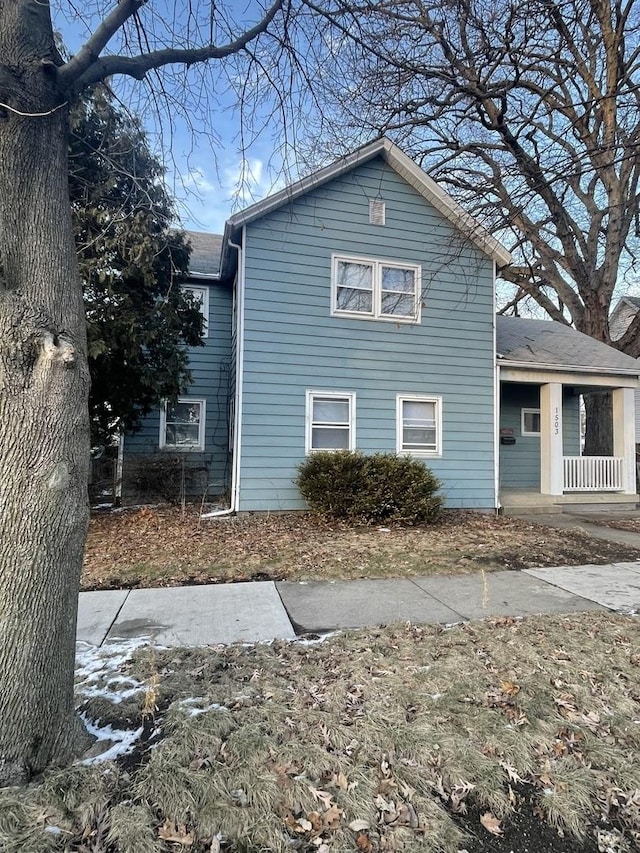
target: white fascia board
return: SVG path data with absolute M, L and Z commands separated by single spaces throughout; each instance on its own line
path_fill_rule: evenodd
M 540 363 L 513 361 L 500 359 L 499 364 L 501 368 L 513 368 L 523 370 L 538 370 L 548 372 L 577 373 L 597 375 L 609 375 L 631 376 L 640 378 L 640 365 L 637 369 L 629 368 L 614 368 L 598 367 L 594 365 L 577 366 L 563 365 L 552 363 Z
M 389 165 L 441 213 L 472 242 L 493 259 L 499 267 L 509 265 L 512 260 L 511 254 L 447 193 L 422 169 L 393 143 L 386 140 L 390 145 L 385 158 Z
M 381 155 L 390 166 L 484 253 L 488 255 L 501 267 L 511 263 L 511 254 L 497 241 L 469 214 L 460 207 L 448 194 L 396 145 L 387 138 L 383 137 L 365 145 L 330 165 L 298 181 L 269 197 L 231 216 L 227 222 L 227 228 L 236 229 L 251 222 L 315 189 L 358 166 Z

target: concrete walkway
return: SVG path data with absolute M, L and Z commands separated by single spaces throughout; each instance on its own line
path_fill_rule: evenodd
M 450 623 L 493 616 L 567 613 L 607 609 L 624 613 L 640 612 L 640 562 L 595 566 L 562 567 L 453 576 L 432 576 L 407 579 L 361 580 L 333 582 L 266 582 L 80 593 L 77 640 L 82 643 L 97 646 L 123 639 L 146 637 L 163 646 L 189 646 L 268 641 L 276 638 L 291 639 L 306 633 L 315 633 L 344 628 L 361 628 L 405 621 L 417 623 Z
M 580 530 L 595 538 L 640 549 L 640 533 L 631 531 L 622 530 L 606 526 L 607 521 L 634 519 L 640 519 L 640 511 L 631 511 L 623 513 L 585 512 L 570 511 L 572 512 L 538 514 L 532 513 L 518 513 L 513 516 L 541 526 L 552 527 L 560 529 Z

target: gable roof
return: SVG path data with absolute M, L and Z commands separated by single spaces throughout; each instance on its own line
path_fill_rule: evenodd
M 219 278 L 223 239 L 222 235 L 211 234 L 206 232 L 186 231 L 187 242 L 191 244 L 191 253 L 189 263 L 189 276 L 193 278 Z
M 640 375 L 640 363 L 633 358 L 564 324 L 549 320 L 538 320 L 515 317 L 498 316 L 496 334 L 496 356 L 499 364 L 514 366 L 534 366 L 554 370 L 613 372 Z
M 640 309 L 640 297 L 622 296 L 618 301 L 609 319 L 609 327 L 612 340 L 617 340 L 623 337 L 633 319 Z
M 225 235 L 237 240 L 242 227 L 342 175 L 356 167 L 380 156 L 405 180 L 457 228 L 467 235 L 472 242 L 500 266 L 508 265 L 511 261 L 511 254 L 468 213 L 462 208 L 431 178 L 399 148 L 385 136 L 363 146 L 307 177 L 303 178 L 280 191 L 233 215 L 228 219 L 225 229 Z

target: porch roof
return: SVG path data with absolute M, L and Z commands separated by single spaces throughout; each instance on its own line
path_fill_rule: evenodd
M 538 367 L 550 370 L 598 372 L 640 375 L 640 362 L 633 358 L 566 325 L 550 320 L 537 320 L 515 317 L 497 316 L 496 355 L 499 364 L 507 366 Z

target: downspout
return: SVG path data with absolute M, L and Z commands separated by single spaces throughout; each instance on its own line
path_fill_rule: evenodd
M 241 404 L 242 398 L 244 347 L 244 289 L 245 269 L 244 265 L 245 257 L 242 247 L 244 243 L 245 229 L 243 225 L 242 244 L 236 244 L 230 238 L 227 242 L 229 246 L 237 251 L 238 259 L 238 267 L 236 295 L 237 303 L 236 363 L 235 368 L 236 375 L 235 392 L 233 444 L 232 453 L 232 471 L 230 507 L 225 509 L 201 515 L 203 519 L 225 516 L 237 513 L 239 504 L 240 443 L 241 431 Z
M 500 446 L 499 442 L 500 422 L 500 369 L 498 361 L 497 344 L 497 305 L 496 284 L 497 262 L 494 261 L 493 268 L 493 348 L 494 370 L 494 506 L 496 514 L 500 511 L 499 488 L 499 466 Z

